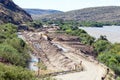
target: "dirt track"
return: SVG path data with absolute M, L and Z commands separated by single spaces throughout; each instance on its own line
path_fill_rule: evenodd
M 71 50 L 74 49 L 69 47 L 69 45 L 67 48 L 66 44 L 64 47 L 70 50 L 70 52 L 69 53 L 65 53 L 66 56 L 71 59 L 75 61 L 76 62 L 82 61 L 82 65 L 84 66 L 85 70 L 86 71 L 73 73 L 62 75 L 61 75 L 54 77 L 58 79 L 59 80 L 59 79 L 62 80 L 101 80 L 102 76 L 103 78 L 106 73 L 106 68 L 102 66 L 96 62 L 96 63 L 88 61 L 88 60 L 80 56 L 76 55 L 74 55 L 76 54 L 71 52 L 75 52 Z M 58 43 L 61 45 L 63 44 Z
M 83 52 L 86 52 L 84 50 L 90 50 L 88 51 L 87 52 L 89 53 L 93 52 L 92 51 L 91 48 L 89 49 L 89 46 L 86 46 L 79 43 L 79 46 L 77 41 L 77 47 L 72 45 L 68 44 L 72 42 L 69 40 L 67 40 L 67 38 L 69 39 L 70 38 L 71 40 L 70 36 L 69 36 L 65 38 L 64 37 L 65 41 L 61 41 L 53 39 L 56 36 L 53 36 L 51 41 L 48 40 L 49 35 L 47 36 L 46 34 L 37 32 L 24 32 L 23 34 L 26 40 L 31 46 L 34 49 L 35 55 L 40 57 L 43 62 L 44 62 L 48 69 L 55 71 L 61 71 L 74 70 L 77 68 L 74 66 L 77 66 L 80 70 L 82 66 L 84 69 L 84 71 L 80 72 L 78 72 L 66 74 L 55 76 L 56 79 L 61 80 L 101 80 L 102 77 L 106 77 L 105 76 L 107 72 L 107 68 L 103 65 L 102 65 L 96 61 L 92 59 L 91 60 L 87 57 L 86 56 Z M 87 47 L 88 47 L 88 49 L 84 49 Z M 81 52 L 82 48 L 83 50 L 82 52 Z M 40 35 L 43 34 L 45 35 Z M 74 41 L 73 38 L 72 40 Z M 81 50 L 78 49 L 80 48 Z M 73 41 L 72 43 L 74 43 Z M 89 56 L 88 54 L 87 56 Z M 106 78 L 105 80 L 107 80 Z

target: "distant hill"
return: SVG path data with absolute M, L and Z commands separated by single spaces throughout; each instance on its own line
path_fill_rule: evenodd
M 105 7 L 98 7 L 86 8 L 78 10 L 75 10 L 63 13 L 56 14 L 50 15 L 41 16 L 40 19 L 46 19 L 44 18 L 51 19 L 55 19 L 53 20 L 58 19 L 68 20 L 83 21 L 95 21 L 102 22 L 109 21 L 114 22 L 112 21 L 119 22 L 120 22 L 120 7 L 118 6 L 107 6 Z
M 46 10 L 42 9 L 24 9 L 25 11 L 32 15 L 37 15 L 48 14 L 61 13 L 62 13 L 62 11 L 54 10 L 49 10 L 51 9 Z
M 19 24 L 24 23 L 30 21 L 32 21 L 32 19 L 30 15 L 21 8 L 15 4 L 12 0 L 0 0 L 0 24 L 7 23 Z
M 43 9 L 24 9 L 25 11 L 32 15 L 33 18 L 38 18 L 44 15 L 48 15 L 52 14 L 63 13 L 62 11 L 55 10 L 47 9 L 49 10 L 45 9 L 47 10 Z

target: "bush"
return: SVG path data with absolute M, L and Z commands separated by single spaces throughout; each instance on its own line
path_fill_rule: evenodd
M 6 25 L 1 25 L 0 28 L 0 34 L 2 34 L 2 36 L 5 36 L 0 38 L 2 39 L 3 38 L 6 37 L 4 38 L 10 38 L 17 37 L 16 33 L 17 31 L 17 27 L 15 25 L 11 24 L 4 24 Z
M 120 76 L 120 55 L 114 53 L 108 52 L 104 52 L 98 55 L 98 60 L 103 63 L 105 64 L 113 70 L 114 70 L 116 74 Z
M 36 80 L 34 76 L 31 71 L 28 70 L 21 67 L 14 66 L 10 65 L 5 65 L 1 63 L 0 64 L 0 80 Z
M 16 65 L 23 66 L 23 67 L 27 66 L 27 63 L 30 57 L 28 53 L 27 55 L 28 51 L 28 50 L 27 46 L 24 41 L 18 38 L 17 35 L 17 27 L 15 25 L 11 24 L 3 24 L 5 25 L 1 25 L 0 28 L 0 57 L 4 58 L 5 59 L 11 63 L 11 64 Z
M 25 67 L 26 66 L 26 62 L 24 58 L 16 49 L 9 45 L 5 44 L 1 44 L 0 47 L 0 57 L 4 58 L 6 60 L 12 64 L 14 65 L 21 66 Z
M 83 33 L 81 34 L 80 35 L 80 39 L 83 44 L 85 44 L 92 45 L 94 42 L 95 38 L 90 36 L 90 35 Z
M 10 45 L 17 50 L 20 56 L 22 56 L 22 58 L 25 62 L 26 64 L 27 62 L 30 58 L 29 54 L 28 53 L 28 48 L 25 42 L 21 39 L 17 38 L 14 38 L 12 39 L 8 40 L 10 39 L 6 40 L 6 42 L 5 43 Z
M 93 45 L 95 49 L 96 52 L 99 53 L 106 51 L 108 51 L 111 47 L 111 43 L 109 41 L 105 40 L 100 40 L 100 39 L 96 41 Z
M 29 22 L 28 25 L 29 26 L 33 28 L 38 29 L 44 26 L 42 24 L 40 21 L 35 21 L 33 22 Z
M 120 43 L 116 43 L 111 46 L 111 50 L 109 50 L 113 53 L 119 54 L 120 56 Z
M 9 63 L 11 65 L 5 64 L 0 63 L 0 80 L 36 80 L 35 75 L 32 74 L 32 72 L 26 69 L 24 68 L 28 66 L 27 64 L 29 59 L 30 59 L 30 55 L 28 53 L 28 48 L 26 44 L 23 40 L 18 38 L 17 35 L 17 30 L 16 26 L 15 26 L 11 24 L 4 24 L 6 25 L 1 25 L 0 28 L 0 58 L 1 58 Z M 51 78 L 49 79 L 45 79 L 47 80 L 51 80 Z M 44 66 L 43 68 L 45 68 Z M 43 80 L 42 78 L 41 80 Z

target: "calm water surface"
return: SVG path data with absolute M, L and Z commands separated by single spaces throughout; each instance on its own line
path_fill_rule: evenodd
M 80 29 L 84 29 L 87 33 L 96 38 L 99 38 L 101 34 L 102 35 L 106 35 L 108 40 L 113 43 L 120 43 L 120 26 L 103 26 L 103 28 L 91 27 L 79 27 Z

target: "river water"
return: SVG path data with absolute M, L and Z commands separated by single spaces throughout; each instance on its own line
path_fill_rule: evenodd
M 103 26 L 102 28 L 94 27 L 78 27 L 81 29 L 85 30 L 87 33 L 96 38 L 99 38 L 101 34 L 102 35 L 105 35 L 110 42 L 113 43 L 120 43 L 120 26 Z

